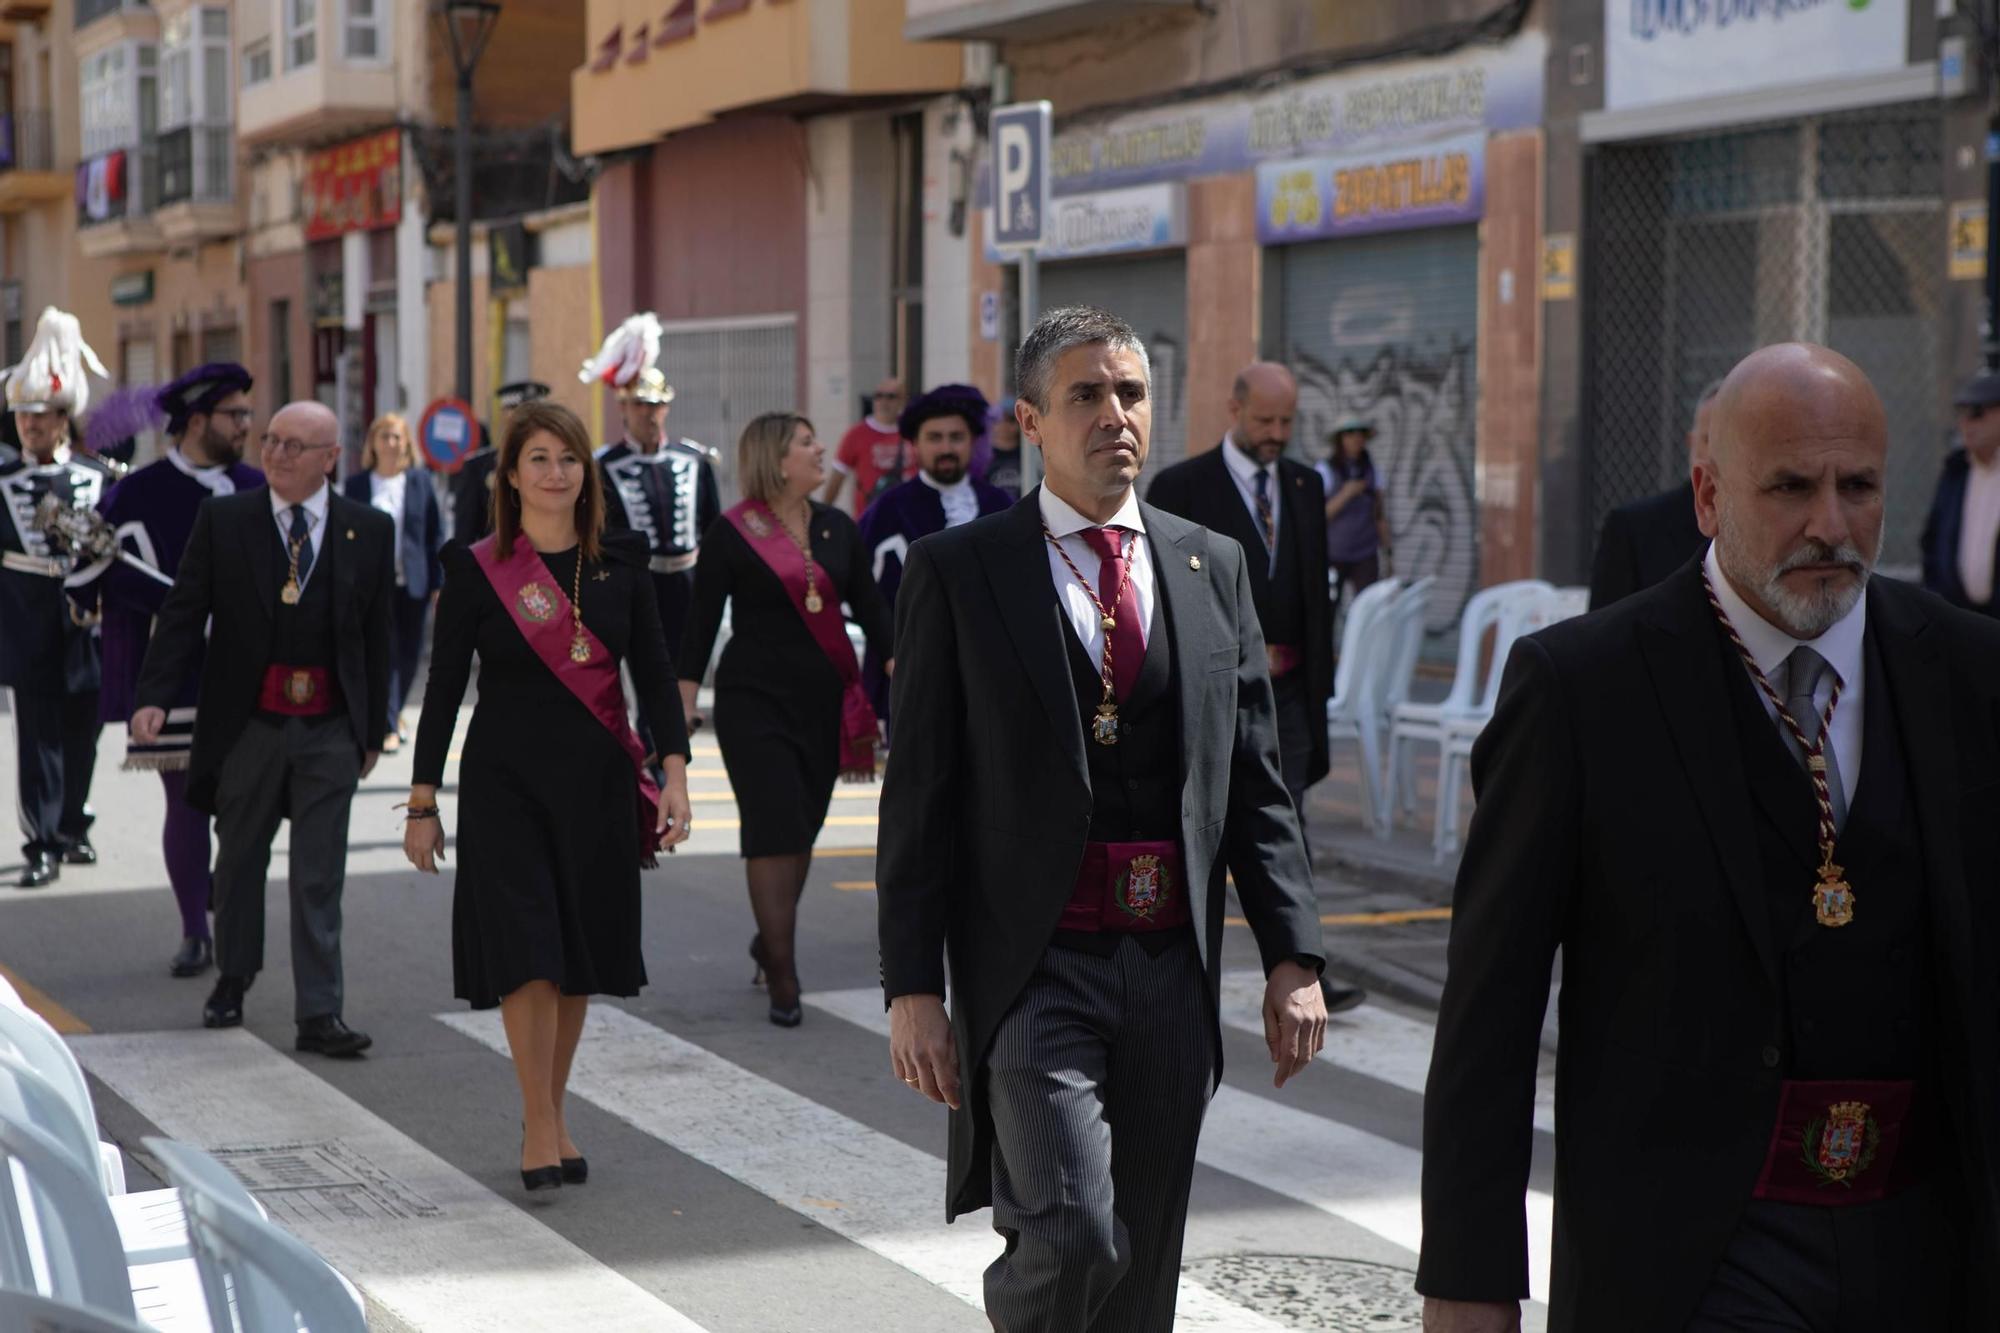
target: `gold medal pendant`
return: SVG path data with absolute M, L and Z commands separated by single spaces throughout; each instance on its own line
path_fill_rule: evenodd
M 1842 878 L 1843 868 L 1832 863 L 1830 855 L 1819 868 L 1820 882 L 1815 885 L 1813 893 L 1816 918 L 1820 925 L 1830 928 L 1845 926 L 1853 920 L 1855 911 L 1855 895 L 1851 885 Z
M 1117 744 L 1119 739 L 1118 731 L 1119 727 L 1116 705 L 1109 700 L 1099 705 L 1092 723 L 1092 738 L 1098 744 L 1108 746 Z
M 279 595 L 282 603 L 289 606 L 298 604 L 301 599 L 301 591 L 299 586 L 295 581 L 289 580 L 282 587 Z
M 592 653 L 591 647 L 585 637 L 580 632 L 573 639 L 570 649 L 570 655 L 573 661 L 580 664 L 586 663 L 591 659 Z
M 816 591 L 807 593 L 804 599 L 804 605 L 808 614 L 818 615 L 824 608 L 824 600 Z

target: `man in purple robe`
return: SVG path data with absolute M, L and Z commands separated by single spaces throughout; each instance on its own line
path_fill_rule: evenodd
M 106 492 L 97 509 L 118 535 L 120 550 L 154 572 L 122 559 L 111 563 L 94 586 L 102 611 L 103 673 L 99 715 L 104 722 L 129 722 L 154 618 L 172 584 L 201 505 L 208 498 L 263 486 L 263 474 L 242 461 L 251 432 L 250 373 L 239 364 L 205 364 L 159 390 L 154 400 L 173 443 L 162 458 L 129 474 Z M 161 848 L 181 916 L 182 942 L 171 963 L 172 976 L 194 977 L 209 969 L 213 955 L 208 914 L 210 894 L 210 820 L 185 800 L 200 670 L 192 670 L 159 738 L 154 744 L 129 743 L 125 766 L 158 771 L 167 797 Z
M 915 453 L 918 475 L 883 492 L 864 512 L 859 525 L 875 579 L 892 614 L 908 550 L 920 538 L 1011 507 L 1015 497 L 971 475 L 974 442 L 985 432 L 990 405 L 975 386 L 949 383 L 921 395 L 907 405 L 898 419 L 901 438 Z M 864 678 L 879 717 L 888 718 L 888 680 L 871 651 L 864 665 Z

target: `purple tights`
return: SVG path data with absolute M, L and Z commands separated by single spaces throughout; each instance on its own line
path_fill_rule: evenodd
M 161 844 L 169 878 L 180 912 L 184 937 L 204 939 L 211 937 L 207 914 L 210 898 L 210 817 L 188 805 L 186 795 L 189 775 L 185 770 L 160 772 L 166 798 L 166 810 Z

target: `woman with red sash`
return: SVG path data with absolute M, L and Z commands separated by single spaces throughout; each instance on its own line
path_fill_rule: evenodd
M 716 734 L 740 811 L 740 844 L 757 931 L 749 945 L 759 978 L 768 978 L 771 1022 L 793 1028 L 803 1019 L 794 950 L 797 906 L 837 777 L 874 781 L 877 727 L 840 609 L 846 602 L 877 658 L 889 663 L 893 631 L 855 522 L 844 511 L 811 500 L 824 481 L 824 449 L 806 418 L 781 411 L 760 416 L 747 425 L 738 443 L 738 476 L 745 496 L 703 539 L 682 655 L 682 699 L 690 729 L 700 725 L 695 696 L 718 635 L 725 602 L 731 605 L 732 632 L 715 672 Z
M 470 546 L 447 546 L 430 670 L 416 742 L 405 848 L 419 870 L 435 874 L 445 840 L 436 797 L 475 654 L 480 662 L 479 694 L 463 747 L 453 920 L 454 992 L 477 1008 L 500 1007 L 523 1098 L 522 1182 L 530 1190 L 587 1180 L 587 1163 L 565 1128 L 563 1094 L 592 993 L 632 997 L 647 980 L 640 948 L 640 869 L 689 833 L 685 733 L 670 730 L 680 712 L 642 539 L 603 531 L 604 502 L 586 428 L 567 408 L 548 402 L 526 405 L 514 415 L 497 462 L 493 534 Z M 657 719 L 666 790 L 656 790 L 628 720 L 619 674 L 622 661 Z

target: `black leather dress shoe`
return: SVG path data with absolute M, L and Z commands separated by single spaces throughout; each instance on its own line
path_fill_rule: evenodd
M 31 889 L 43 887 L 55 882 L 60 877 L 60 867 L 57 858 L 50 852 L 38 852 L 30 854 L 17 882 L 18 888 Z
M 80 839 L 64 850 L 62 857 L 64 863 L 75 866 L 94 866 L 98 860 L 98 854 L 87 839 Z
M 372 1045 L 372 1039 L 366 1034 L 349 1028 L 338 1015 L 323 1015 L 299 1022 L 295 1049 L 302 1052 L 316 1053 L 336 1058 L 348 1058 L 358 1056 Z
M 170 963 L 171 976 L 178 978 L 191 978 L 200 975 L 209 969 L 213 961 L 212 941 L 207 938 L 186 937 Z
M 1366 992 L 1360 988 L 1338 985 L 1323 978 L 1321 983 L 1325 1010 L 1330 1015 L 1358 1008 L 1367 998 Z
M 224 975 L 219 977 L 204 1007 L 203 1016 L 204 1027 L 213 1029 L 241 1026 L 243 1016 L 243 999 L 250 983 L 242 978 Z

